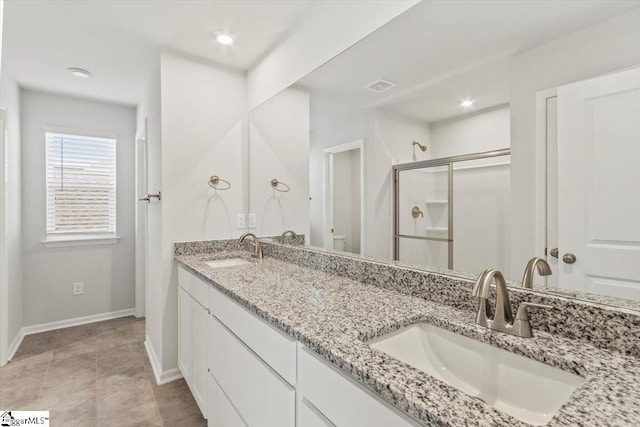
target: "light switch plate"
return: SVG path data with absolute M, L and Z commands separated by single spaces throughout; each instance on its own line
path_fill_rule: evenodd
M 249 228 L 252 229 L 256 228 L 256 214 L 254 213 L 250 213 L 249 216 Z
M 246 215 L 242 213 L 238 213 L 240 214 L 237 214 L 237 227 L 238 229 L 242 229 L 246 228 Z
M 72 293 L 74 296 L 81 295 L 84 293 L 84 283 L 82 282 L 74 282 L 72 288 Z

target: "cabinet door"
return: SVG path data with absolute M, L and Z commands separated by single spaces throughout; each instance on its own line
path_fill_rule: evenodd
M 207 340 L 206 327 L 208 315 L 205 309 L 199 303 L 192 299 L 191 301 L 192 313 L 191 321 L 192 331 L 191 341 L 192 361 L 192 367 L 191 388 L 195 399 L 205 418 L 207 418 L 206 407 L 205 403 L 206 399 L 207 377 Z
M 419 424 L 389 405 L 380 398 L 364 388 L 300 344 L 298 355 L 298 390 L 304 399 L 308 401 L 332 423 L 340 427 L 364 426 L 369 427 L 415 427 Z
M 183 376 L 188 383 L 191 379 L 191 341 L 192 329 L 191 325 L 192 321 L 191 308 L 192 301 L 190 296 L 180 287 L 178 287 L 178 310 L 179 308 L 178 319 L 179 323 L 178 328 L 179 335 L 178 358 L 178 366 Z
M 208 413 L 212 415 L 208 419 L 208 427 L 247 427 L 243 420 L 224 394 L 214 378 L 208 373 L 208 393 L 207 397 L 208 405 Z
M 208 331 L 210 341 L 214 342 L 219 351 L 214 351 L 209 354 L 209 367 L 214 378 L 237 411 L 249 427 L 293 427 L 295 423 L 295 390 L 260 359 L 234 335 L 212 316 L 210 316 Z
M 298 422 L 297 427 L 335 427 L 335 425 L 329 420 L 316 408 L 306 399 L 302 398 L 299 402 L 298 409 Z

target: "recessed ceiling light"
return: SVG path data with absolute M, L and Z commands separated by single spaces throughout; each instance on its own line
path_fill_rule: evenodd
M 468 108 L 472 107 L 475 102 L 475 100 L 467 99 L 460 101 L 460 106 L 463 108 Z
M 84 78 L 88 78 L 92 76 L 91 72 L 85 69 L 74 67 L 69 67 L 68 70 L 72 75 L 77 77 Z
M 223 45 L 232 45 L 235 41 L 233 36 L 230 34 L 221 32 L 216 35 L 216 38 L 217 42 Z

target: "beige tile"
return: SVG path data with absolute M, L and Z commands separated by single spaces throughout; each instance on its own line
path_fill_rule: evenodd
M 132 329 L 137 339 L 141 341 L 144 341 L 146 334 L 146 328 L 144 320 L 137 320 L 131 324 L 132 328 Z
M 43 378 L 32 376 L 27 376 L 17 381 L 15 380 L 9 381 L 2 377 L 0 389 L 0 408 L 4 409 L 19 410 L 35 410 L 39 409 L 37 404 L 39 395 L 43 384 Z
M 56 347 L 58 348 L 84 341 L 88 338 L 95 338 L 97 335 L 97 326 L 96 322 L 91 324 L 83 325 L 62 329 L 59 332 L 56 343 Z
M 23 409 L 32 410 L 37 409 L 36 405 L 40 391 L 41 391 L 52 354 L 50 350 L 49 352 L 23 358 L 16 361 L 15 359 L 0 369 L 0 408 L 9 408 L 18 410 Z
M 130 325 L 126 325 L 126 326 L 103 331 L 98 334 L 97 350 L 101 351 L 109 348 L 131 343 L 136 342 L 137 340 Z
M 50 413 L 50 422 L 51 426 L 80 427 L 91 427 L 97 425 L 96 403 L 95 398 L 81 401 L 72 401 L 62 405 L 49 409 Z
M 149 382 L 145 375 L 141 375 L 134 377 L 111 376 L 98 379 L 97 389 L 97 405 L 98 425 L 138 426 L 149 426 L 162 425 L 160 419 Z
M 131 329 L 132 324 L 137 320 L 132 316 L 127 316 L 129 317 L 118 318 L 104 321 L 96 323 L 97 333 L 100 334 L 114 330 L 123 328 L 127 328 Z
M 72 406 L 91 406 L 95 415 L 96 389 L 96 378 L 76 377 L 74 379 L 54 384 L 46 384 L 41 393 L 38 402 L 38 406 L 44 410 L 53 411 L 60 410 L 64 412 L 68 412 Z
M 0 407 L 11 407 L 17 409 L 50 410 L 52 425 L 79 426 L 139 426 L 144 427 L 165 425 L 206 426 L 205 422 L 183 379 L 157 387 L 143 342 L 145 325 L 144 319 L 128 317 L 29 336 L 13 361 L 0 369 Z
M 49 352 L 55 348 L 57 336 L 59 331 L 55 330 L 42 333 L 27 335 L 14 356 L 13 361 L 18 361 L 25 358 Z
M 96 364 L 97 352 L 88 352 L 69 355 L 64 353 L 58 353 L 54 351 L 51 361 L 47 377 L 52 377 L 56 378 L 76 375 L 91 374 L 95 375 L 96 369 Z
M 135 376 L 142 373 L 147 373 L 143 361 L 143 356 L 140 352 L 139 343 L 133 343 L 108 348 L 97 353 L 97 372 L 98 378 L 112 375 L 131 376 Z
M 97 349 L 97 336 L 91 336 L 83 339 L 72 342 L 63 346 L 58 346 L 54 351 L 54 357 L 57 359 L 66 357 L 73 356 L 85 353 L 95 353 Z

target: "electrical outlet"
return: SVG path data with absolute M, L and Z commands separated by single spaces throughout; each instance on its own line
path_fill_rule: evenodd
M 237 214 L 237 227 L 238 229 L 242 229 L 246 228 L 246 215 L 244 214 Z
M 251 229 L 255 229 L 256 227 L 256 214 L 254 213 L 250 213 L 249 216 L 249 228 Z
M 72 288 L 72 293 L 74 296 L 81 295 L 84 293 L 84 283 L 82 282 L 74 282 Z

